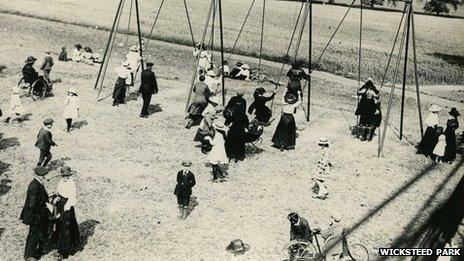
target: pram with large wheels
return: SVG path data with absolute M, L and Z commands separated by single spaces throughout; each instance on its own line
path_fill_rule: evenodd
M 26 88 L 30 90 L 28 92 L 32 97 L 34 99 L 36 98 L 34 97 L 43 98 L 47 96 L 51 96 L 52 92 L 52 83 L 45 79 L 46 78 L 42 75 L 38 75 L 37 73 L 33 74 L 28 74 L 23 72 L 23 76 L 19 82 L 18 81 L 18 85 L 23 89 Z

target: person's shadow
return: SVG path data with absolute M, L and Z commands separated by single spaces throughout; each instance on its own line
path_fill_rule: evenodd
M 1 140 L 0 141 L 0 149 L 4 149 L 17 146 L 20 146 L 20 141 L 19 143 L 18 138 L 6 138 Z
M 152 104 L 148 106 L 148 111 L 150 116 L 151 115 L 155 113 L 162 112 L 162 108 L 161 108 L 160 104 Z
M 85 120 L 81 120 L 83 121 L 77 121 L 72 124 L 72 127 L 75 129 L 79 129 L 83 127 L 84 126 L 88 125 L 88 122 Z
M 192 213 L 196 206 L 200 205 L 199 204 L 196 196 L 192 196 L 191 195 L 190 200 L 188 208 L 187 217 Z
M 69 157 L 64 157 L 62 158 L 50 161 L 50 164 L 48 166 L 49 170 L 52 171 L 57 170 L 62 167 L 65 166 L 65 162 L 71 160 Z
M 80 238 L 80 245 L 78 251 L 82 251 L 88 243 L 88 239 L 94 234 L 96 226 L 101 223 L 98 221 L 93 219 L 89 219 L 84 221 L 79 224 Z

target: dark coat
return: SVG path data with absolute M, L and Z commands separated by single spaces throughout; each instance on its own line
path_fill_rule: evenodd
M 455 131 L 459 128 L 459 123 L 456 117 L 451 119 L 448 119 L 447 124 L 446 130 L 445 130 L 444 134 L 446 138 L 446 145 L 444 157 L 443 159 L 448 162 L 450 161 L 454 161 L 456 157 L 457 149 L 457 144 L 456 135 Z
M 25 82 L 31 84 L 36 80 L 38 79 L 38 74 L 36 70 L 34 68 L 32 64 L 26 64 L 22 69 L 23 77 Z
M 295 225 L 296 224 L 291 224 L 290 233 L 290 240 L 310 241 L 312 240 L 312 232 L 309 225 L 308 221 L 305 219 L 300 217 L 300 222 L 299 226 Z
M 156 77 L 154 73 L 151 69 L 145 69 L 141 74 L 141 85 L 139 89 L 139 92 L 145 94 L 154 94 L 158 92 L 158 87 Z
M 51 145 L 52 146 L 56 146 L 56 144 L 53 140 L 52 138 L 52 134 L 50 131 L 43 128 L 41 128 L 37 136 L 37 141 L 35 145 L 38 148 L 42 150 L 50 150 Z
M 62 50 L 59 55 L 58 58 L 59 61 L 68 61 L 67 52 L 66 50 Z
M 196 183 L 194 175 L 192 172 L 188 171 L 186 175 L 183 175 L 184 171 L 182 170 L 178 172 L 177 177 L 177 184 L 178 188 L 179 196 L 190 196 L 192 193 L 192 188 Z
M 44 186 L 40 182 L 35 179 L 33 179 L 30 183 L 28 187 L 26 199 L 24 206 L 21 213 L 20 218 L 24 224 L 29 225 L 36 225 L 40 224 L 43 219 L 48 218 L 48 211 L 46 207 L 46 203 L 48 202 L 48 195 Z
M 266 106 L 266 102 L 270 101 L 274 98 L 275 94 L 275 92 L 272 96 L 268 97 L 260 96 L 256 95 L 253 102 L 250 106 L 247 113 L 252 114 L 255 110 L 256 119 L 260 122 L 262 122 L 266 123 L 269 121 L 272 116 L 272 111 Z
M 45 55 L 44 60 L 40 68 L 41 70 L 45 70 L 45 71 L 49 70 L 53 67 L 54 63 L 53 58 L 50 56 L 46 56 Z

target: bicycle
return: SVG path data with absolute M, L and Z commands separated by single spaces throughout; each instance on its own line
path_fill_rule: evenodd
M 343 252 L 335 256 L 328 256 L 326 252 L 321 251 L 321 247 L 317 235 L 321 233 L 319 232 L 313 234 L 313 236 L 316 246 L 311 242 L 295 240 L 290 241 L 289 243 L 285 245 L 281 252 L 280 260 L 287 261 L 311 261 L 322 260 L 326 261 L 333 260 L 340 260 L 363 261 L 369 261 L 369 253 L 366 247 L 359 243 L 353 244 L 349 244 L 344 234 L 341 239 L 344 250 Z M 325 243 L 323 247 L 327 246 L 329 244 Z

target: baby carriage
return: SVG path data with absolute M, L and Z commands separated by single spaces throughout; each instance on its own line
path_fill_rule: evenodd
M 259 150 L 258 146 L 261 144 L 262 140 L 261 135 L 262 137 L 263 131 L 263 127 L 260 125 L 256 124 L 255 120 L 249 125 L 249 129 L 245 134 L 245 142 L 250 145 L 251 152 L 249 153 L 253 153 Z
M 18 84 L 21 88 L 28 88 L 29 90 L 29 95 L 30 93 L 35 101 L 35 97 L 43 98 L 47 96 L 51 96 L 52 92 L 52 83 L 45 79 L 43 75 L 34 74 L 28 75 L 27 75 L 23 73 L 23 77 L 21 79 Z

